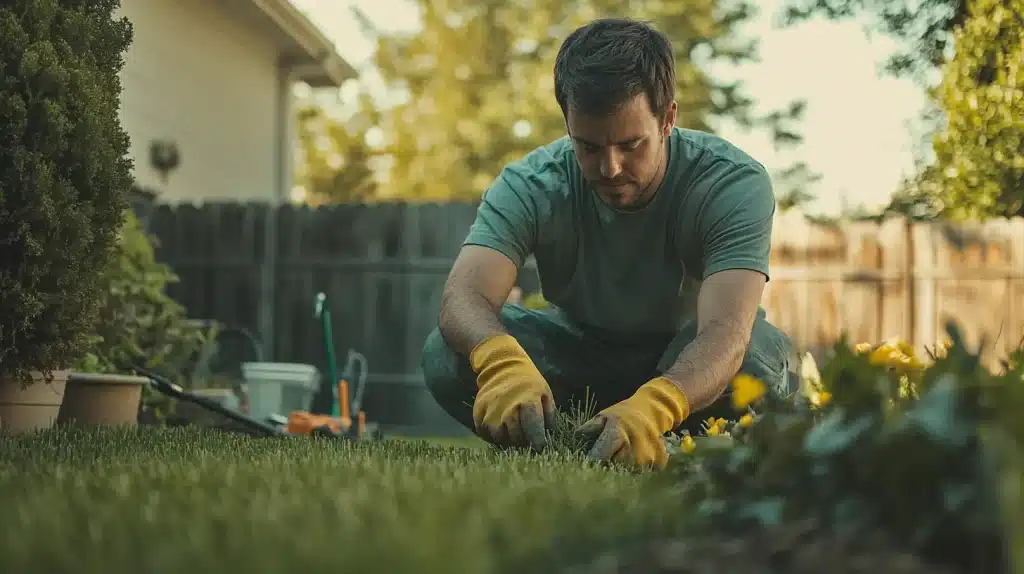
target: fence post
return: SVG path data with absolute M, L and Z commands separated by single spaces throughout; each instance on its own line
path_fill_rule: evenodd
M 259 335 L 263 345 L 265 361 L 273 361 L 275 356 L 274 341 L 275 285 L 277 250 L 277 224 L 278 210 L 273 202 L 263 203 L 264 221 L 264 238 L 260 268 L 260 289 L 258 317 Z M 255 210 L 260 208 L 254 205 Z
M 904 322 L 906 330 L 906 340 L 912 345 L 918 343 L 917 338 L 917 300 L 915 275 L 917 271 L 915 254 L 914 229 L 913 219 L 904 215 L 904 281 L 906 296 L 905 302 L 906 308 Z
M 919 224 L 914 226 L 914 232 L 915 242 L 914 246 L 915 266 L 914 270 L 918 281 L 919 296 L 917 302 L 918 307 L 917 326 L 916 334 L 920 340 L 913 342 L 922 346 L 932 345 L 936 343 L 938 339 L 936 331 L 937 309 L 937 300 L 938 262 L 935 257 L 936 247 L 932 224 Z

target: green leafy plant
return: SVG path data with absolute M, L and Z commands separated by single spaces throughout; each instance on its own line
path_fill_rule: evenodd
M 1024 58 L 1024 0 L 974 0 L 963 4 L 964 22 L 952 30 L 954 52 L 942 68 L 942 80 L 931 93 L 946 120 L 935 135 L 932 143 L 935 159 L 908 188 L 907 195 L 935 206 L 942 215 L 952 219 L 979 219 L 1024 215 L 1024 153 L 1020 144 L 1024 133 L 1024 75 L 1021 63 Z
M 86 351 L 73 365 L 76 370 L 88 372 L 131 372 L 134 365 L 140 365 L 182 382 L 200 348 L 216 334 L 216 327 L 206 329 L 188 318 L 185 308 L 167 294 L 167 286 L 178 281 L 178 276 L 166 265 L 156 261 L 154 250 L 156 239 L 147 235 L 134 214 L 128 210 L 116 247 L 116 255 L 100 273 L 101 293 L 99 319 Z M 144 403 L 148 404 L 159 397 L 152 396 L 147 387 Z
M 35 372 L 50 380 L 54 370 L 66 368 L 84 351 L 98 312 L 98 296 L 102 288 L 96 271 L 108 263 L 131 183 L 128 137 L 119 123 L 120 69 L 133 32 L 127 19 L 112 19 L 118 1 L 60 2 L 53 0 L 11 0 L 0 6 L 0 377 L 30 385 Z
M 1009 358 L 1003 373 L 991 373 L 983 367 L 979 354 L 970 351 L 955 325 L 948 326 L 951 345 L 928 366 L 896 358 L 891 347 L 854 350 L 844 340 L 836 345 L 822 370 L 822 385 L 830 400 L 821 404 L 764 395 L 747 425 L 731 424 L 726 448 L 705 448 L 703 443 L 672 456 L 669 474 L 680 496 L 689 498 L 697 509 L 693 522 L 703 531 L 750 533 L 812 519 L 828 530 L 857 536 L 883 532 L 896 548 L 943 567 L 964 572 L 1003 571 L 1012 516 L 1002 511 L 999 495 L 1000 469 L 1020 469 L 1019 446 L 1024 440 L 1018 414 L 1024 406 L 1024 350 Z

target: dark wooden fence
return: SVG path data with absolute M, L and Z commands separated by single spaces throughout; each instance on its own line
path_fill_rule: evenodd
M 451 433 L 460 431 L 425 393 L 419 368 L 423 340 L 436 323 L 441 289 L 458 249 L 475 216 L 476 204 L 394 204 L 312 207 L 251 204 L 159 205 L 148 214 L 148 228 L 158 241 L 157 256 L 180 276 L 180 282 L 169 289 L 171 295 L 186 307 L 191 317 L 213 319 L 255 333 L 263 342 L 264 360 L 310 363 L 327 372 L 320 322 L 314 318 L 315 295 L 322 290 L 328 295 L 339 369 L 349 348 L 360 352 L 368 358 L 370 374 L 364 403 L 369 417 L 407 432 Z
M 269 360 L 310 363 L 327 373 L 319 324 L 314 318 L 314 296 L 321 290 L 330 296 L 337 353 L 342 357 L 351 348 L 367 356 L 370 370 L 366 407 L 369 415 L 386 424 L 435 434 L 458 430 L 424 391 L 418 363 L 423 340 L 436 324 L 440 293 L 456 253 L 475 216 L 476 204 L 457 204 L 391 204 L 308 207 L 231 204 L 159 207 L 149 213 L 149 227 L 160 243 L 158 258 L 172 266 L 182 279 L 170 292 L 196 318 L 210 318 L 260 334 Z M 846 331 L 857 342 L 907 337 L 921 352 L 941 338 L 945 320 L 958 320 L 972 343 L 997 340 L 999 348 L 991 359 L 999 359 L 1024 336 L 1024 219 L 991 222 L 985 225 L 914 223 L 896 219 L 883 223 L 851 222 L 829 225 L 810 222 L 798 213 L 780 214 L 773 231 L 772 278 L 763 300 L 769 319 L 790 334 L 798 350 L 822 349 Z M 538 280 L 532 271 L 519 280 L 525 292 L 537 289 Z

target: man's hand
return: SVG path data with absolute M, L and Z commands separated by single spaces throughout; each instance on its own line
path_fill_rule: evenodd
M 499 318 L 500 309 L 512 290 L 517 274 L 517 268 L 509 258 L 497 250 L 475 245 L 468 245 L 462 248 L 450 274 L 443 293 L 438 327 L 449 346 L 459 353 L 468 355 L 473 370 L 476 374 L 478 391 L 473 406 L 474 431 L 482 438 L 492 443 L 505 446 L 530 446 L 541 451 L 546 443 L 545 427 L 550 428 L 554 425 L 554 400 L 548 384 L 520 344 L 507 333 Z
M 745 270 L 727 270 L 712 275 L 705 279 L 698 296 L 698 332 L 696 338 L 683 349 L 675 363 L 660 376 L 643 385 L 633 396 L 603 411 L 582 426 L 577 432 L 594 441 L 589 454 L 594 460 L 616 461 L 634 465 L 663 467 L 669 458 L 661 435 L 676 428 L 695 410 L 706 408 L 719 396 L 739 370 L 747 346 L 766 279 L 763 274 Z
M 555 423 L 555 408 L 553 396 L 548 384 L 525 351 L 512 336 L 504 334 L 489 338 L 476 347 L 471 354 L 470 360 L 473 369 L 478 375 L 477 381 L 479 390 L 473 405 L 473 418 L 477 433 L 481 438 L 495 444 L 505 446 L 529 446 L 538 452 L 546 447 L 546 430 L 552 429 Z
M 631 397 L 602 411 L 576 431 L 593 443 L 588 456 L 594 460 L 619 462 L 627 465 L 664 467 L 669 459 L 662 435 L 682 423 L 690 413 L 688 400 L 674 383 L 663 377 L 657 377 L 644 385 Z

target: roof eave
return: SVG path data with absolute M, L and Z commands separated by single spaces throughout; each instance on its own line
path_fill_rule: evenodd
M 312 21 L 289 0 L 250 0 L 273 21 L 278 28 L 298 45 L 301 51 L 297 54 L 289 54 L 282 62 L 294 80 L 301 81 L 315 87 L 340 87 L 344 82 L 357 76 L 357 71 L 338 52 L 334 45 Z

